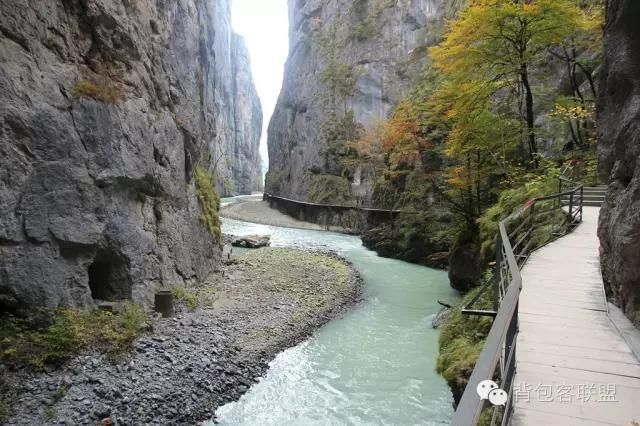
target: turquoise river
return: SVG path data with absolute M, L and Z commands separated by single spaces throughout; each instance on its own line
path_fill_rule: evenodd
M 449 424 L 452 413 L 452 397 L 444 379 L 435 372 L 438 332 L 431 327 L 431 320 L 440 308 L 436 300 L 454 302 L 458 300 L 458 294 L 449 287 L 446 273 L 396 260 L 383 258 L 364 247 L 358 237 L 328 232 L 275 227 L 223 219 L 223 232 L 239 235 L 248 234 L 271 234 L 272 246 L 333 249 L 352 262 L 365 281 L 365 300 L 343 317 L 327 324 L 306 341 L 281 353 L 271 362 L 269 372 L 239 400 L 219 408 L 216 413 L 219 424 L 226 425 L 431 425 Z

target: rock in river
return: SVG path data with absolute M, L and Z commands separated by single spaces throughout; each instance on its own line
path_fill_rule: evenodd
M 260 236 L 262 235 L 248 235 L 238 237 L 233 240 L 232 245 L 238 247 L 252 248 L 256 248 L 265 247 L 270 245 L 270 235 Z

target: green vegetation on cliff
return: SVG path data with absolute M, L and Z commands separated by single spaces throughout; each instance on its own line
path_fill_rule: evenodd
M 597 60 L 597 43 L 600 37 L 600 9 L 580 6 L 569 0 L 537 0 L 526 4 L 502 0 L 470 2 L 448 26 L 441 43 L 430 50 L 430 61 L 411 93 L 398 106 L 390 119 L 366 131 L 353 145 L 358 155 L 375 169 L 376 183 L 375 201 L 378 205 L 427 212 L 451 211 L 453 221 L 439 239 L 452 247 L 450 278 L 454 287 L 464 291 L 476 285 L 485 266 L 491 260 L 497 222 L 530 197 L 554 192 L 553 179 L 566 162 L 589 164 L 595 151 L 593 111 L 596 88 L 592 83 Z M 421 234 L 422 230 L 412 230 L 419 222 L 412 224 L 404 220 L 399 229 L 384 224 L 369 231 L 376 237 L 369 240 L 388 248 L 396 244 L 397 251 L 404 251 L 404 236 Z M 568 75 L 555 76 L 554 64 L 566 66 Z M 567 78 L 567 85 L 557 86 L 556 78 Z M 424 236 L 424 246 L 429 246 L 434 236 Z M 540 232 L 539 241 L 545 240 L 548 229 Z
M 196 187 L 196 193 L 202 209 L 202 213 L 201 220 L 211 235 L 219 242 L 221 237 L 220 221 L 219 217 L 220 203 L 220 198 L 215 187 L 215 177 L 210 174 L 206 169 L 199 165 L 195 165 L 194 172 Z
M 390 118 L 362 132 L 350 145 L 356 155 L 353 163 L 367 164 L 376 180 L 374 199 L 377 205 L 419 212 L 410 219 L 406 213 L 392 223 L 378 225 L 364 236 L 365 243 L 385 254 L 401 255 L 410 260 L 423 261 L 432 253 L 449 250 L 451 286 L 465 292 L 478 285 L 494 256 L 497 224 L 529 199 L 557 191 L 557 179 L 567 164 L 581 164 L 583 170 L 578 179 L 583 179 L 595 152 L 594 104 L 597 94 L 593 76 L 599 60 L 601 11 L 599 7 L 568 0 L 534 0 L 526 3 L 507 0 L 483 0 L 467 3 L 448 24 L 441 42 L 429 50 L 429 63 L 411 93 L 398 105 Z M 461 316 L 458 305 L 442 333 L 438 369 L 448 381 L 456 397 L 460 396 L 491 323 L 488 319 Z M 533 236 L 534 244 L 541 245 L 553 238 L 553 233 L 565 224 L 565 217 L 559 212 L 550 222 L 537 228 Z
M 430 55 L 441 80 L 426 107 L 440 116 L 447 131 L 442 147 L 446 166 L 440 178 L 441 190 L 469 235 L 466 257 L 473 251 L 480 260 L 476 275 L 463 277 L 464 283 L 456 282 L 457 288 L 468 288 L 479 282 L 480 272 L 493 260 L 498 222 L 520 207 L 529 199 L 556 192 L 560 166 L 571 159 L 586 162 L 593 157 L 594 148 L 593 103 L 596 95 L 595 86 L 585 89 L 593 79 L 593 65 L 581 60 L 575 51 L 586 51 L 585 57 L 591 57 L 589 50 L 599 35 L 597 10 L 582 9 L 569 0 L 536 0 L 524 3 L 501 0 L 471 2 L 450 25 L 441 44 L 431 50 Z M 458 305 L 442 332 L 438 368 L 451 387 L 456 399 L 460 397 L 484 342 L 491 320 L 463 316 Z M 542 95 L 550 86 L 553 71 L 546 58 L 553 54 L 569 68 L 570 92 L 547 96 Z M 532 237 L 534 248 L 553 239 L 553 233 L 566 223 L 563 213 L 558 212 L 558 217 L 548 218 L 535 231 Z M 473 290 L 465 299 L 469 299 L 478 290 Z M 546 128 L 538 122 L 550 123 Z
M 348 180 L 341 176 L 327 175 L 313 175 L 311 178 L 311 182 L 309 196 L 311 202 L 322 204 L 346 204 L 350 199 L 350 184 Z
M 462 314 L 461 309 L 477 295 L 479 287 L 467 293 L 463 300 L 453 307 L 451 314 L 442 329 L 439 339 L 439 354 L 436 369 L 445 379 L 452 391 L 456 403 L 460 400 L 492 324 L 492 320 L 488 317 L 470 316 Z M 483 296 L 484 300 L 489 296 Z
M 73 86 L 73 95 L 80 98 L 81 97 L 90 98 L 103 103 L 112 104 L 120 102 L 123 97 L 122 89 L 113 81 L 105 77 L 102 77 L 91 80 L 80 80 Z

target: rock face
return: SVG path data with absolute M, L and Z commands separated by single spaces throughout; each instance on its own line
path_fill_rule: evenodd
M 233 175 L 233 192 L 239 194 L 249 194 L 254 191 L 263 191 L 262 165 L 259 148 L 262 131 L 263 117 L 261 104 L 253 82 L 249 54 L 243 38 L 237 34 L 233 34 L 232 43 L 232 52 L 234 84 L 234 113 L 235 141 L 232 145 L 233 160 L 231 164 Z
M 601 245 L 601 261 L 603 276 L 608 296 L 620 307 L 636 326 L 640 326 L 640 40 L 640 31 L 634 18 L 640 15 L 640 3 L 633 0 L 612 0 L 608 4 L 604 43 L 604 63 L 601 75 L 601 94 L 598 107 L 599 147 L 599 170 L 601 177 L 608 179 L 609 185 L 606 201 L 600 213 L 599 234 Z
M 441 32 L 444 18 L 462 2 L 455 0 L 289 0 L 290 30 L 290 48 L 282 91 L 268 130 L 269 166 L 265 190 L 271 194 L 299 200 L 319 202 L 344 202 L 357 198 L 367 200 L 371 197 L 372 183 L 361 169 L 346 175 L 340 164 L 346 149 L 345 144 L 358 129 L 370 127 L 380 119 L 387 118 L 405 94 L 426 61 L 426 47 L 434 43 Z
M 150 301 L 156 288 L 202 279 L 209 274 L 220 260 L 220 246 L 201 223 L 202 209 L 197 198 L 193 170 L 196 164 L 219 176 L 219 190 L 227 192 L 248 192 L 256 184 L 255 165 L 259 162 L 257 144 L 261 123 L 260 107 L 250 78 L 247 53 L 240 39 L 231 33 L 229 0 L 196 0 L 175 2 L 148 0 L 66 0 L 36 1 L 6 0 L 0 6 L 0 309 L 19 310 L 26 307 L 91 306 L 95 299 Z

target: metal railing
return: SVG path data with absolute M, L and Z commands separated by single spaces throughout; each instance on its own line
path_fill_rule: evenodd
M 302 205 L 314 207 L 348 210 L 356 210 L 368 212 L 382 212 L 398 214 L 399 213 L 414 213 L 416 212 L 399 209 L 388 209 L 378 208 L 361 204 L 362 203 L 352 204 L 327 204 L 296 200 L 274 195 L 265 192 L 263 195 L 264 200 L 268 201 L 273 200 L 277 200 Z
M 555 194 L 530 200 L 518 210 L 499 223 L 496 244 L 496 261 L 491 279 L 487 280 L 478 293 L 462 310 L 463 314 L 495 317 L 493 323 L 464 392 L 452 419 L 452 425 L 463 426 L 476 425 L 484 409 L 491 409 L 491 424 L 508 425 L 513 411 L 513 385 L 516 369 L 516 347 L 518 328 L 518 307 L 522 281 L 520 269 L 533 251 L 569 232 L 582 221 L 583 186 L 562 177 L 559 184 L 560 191 Z M 504 407 L 491 407 L 486 400 L 481 400 L 476 391 L 478 384 L 485 380 L 493 380 L 507 393 L 508 398 Z M 478 309 L 474 307 L 488 295 L 492 297 L 492 309 Z

